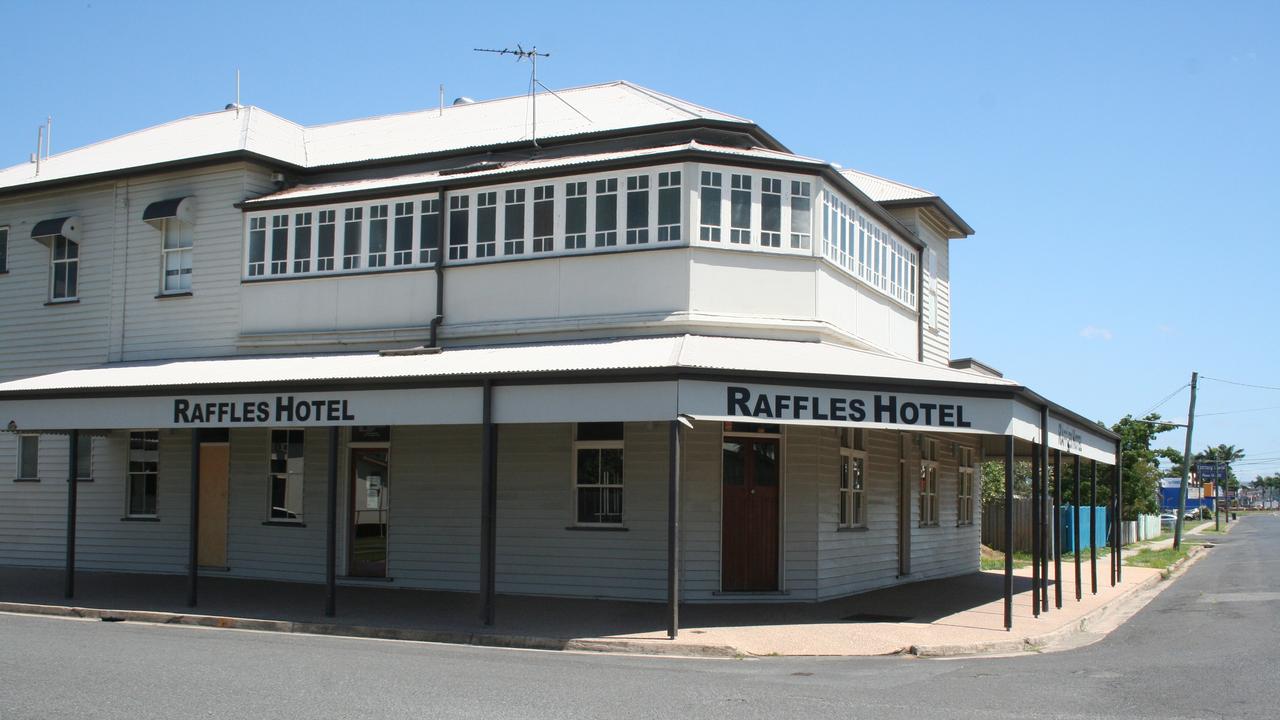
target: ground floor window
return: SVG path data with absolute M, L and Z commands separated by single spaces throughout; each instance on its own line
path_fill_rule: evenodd
M 938 479 L 937 444 L 935 439 L 923 437 L 921 447 L 921 463 L 919 505 L 919 525 L 923 527 L 928 526 L 936 526 L 938 522 Z
M 277 521 L 301 521 L 303 517 L 304 459 L 304 430 L 272 430 L 269 466 L 270 497 L 269 519 Z
M 580 525 L 620 525 L 623 521 L 623 423 L 619 422 L 601 423 L 577 423 L 575 430 L 574 455 L 574 486 L 575 522 Z
M 972 525 L 974 521 L 974 503 L 973 499 L 975 470 L 972 448 L 961 447 L 958 453 L 958 525 Z
M 130 432 L 127 490 L 127 515 L 132 516 L 155 516 L 157 512 L 157 495 L 159 452 L 159 433 L 155 431 Z
M 77 455 L 76 478 L 83 481 L 88 481 L 92 479 L 92 450 L 93 444 L 91 436 L 82 434 L 77 436 Z
M 17 449 L 17 472 L 16 479 L 23 480 L 35 480 L 39 478 L 38 460 L 39 450 L 39 435 L 19 435 Z
M 866 504 L 864 483 L 866 462 L 865 431 L 861 429 L 847 428 L 841 430 L 840 467 L 840 493 L 839 528 L 854 528 L 866 526 Z

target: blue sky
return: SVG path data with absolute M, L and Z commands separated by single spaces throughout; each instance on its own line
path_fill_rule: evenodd
M 796 151 L 938 191 L 978 232 L 953 246 L 954 355 L 976 357 L 1063 404 L 1105 422 L 1148 409 L 1188 380 L 1193 368 L 1212 378 L 1280 388 L 1274 288 L 1280 253 L 1273 192 L 1280 187 L 1280 3 L 933 3 L 929 2 L 691 3 L 239 3 L 8 2 L 0 5 L 0 26 L 9 28 L 2 74 L 7 107 L 0 117 L 0 166 L 21 163 L 34 148 L 37 125 L 53 114 L 55 152 L 186 115 L 218 109 L 234 98 L 234 72 L 242 69 L 242 100 L 306 124 L 435 106 L 440 82 L 449 96 L 491 98 L 524 92 L 528 67 L 470 50 L 524 43 L 552 53 L 539 75 L 553 89 L 623 78 L 754 120 Z M 1272 462 L 1238 467 L 1241 476 L 1280 471 L 1280 392 L 1206 380 L 1199 401 L 1200 416 L 1194 446 L 1229 442 Z M 1168 417 L 1186 416 L 1185 389 L 1160 408 Z M 1163 435 L 1159 442 L 1182 448 L 1180 431 Z

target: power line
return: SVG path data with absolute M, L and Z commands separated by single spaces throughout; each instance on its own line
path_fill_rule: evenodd
M 1201 417 L 1216 416 L 1234 414 L 1256 412 L 1280 409 L 1280 406 L 1269 406 L 1258 408 L 1246 409 L 1205 413 L 1197 413 L 1197 417 Z
M 1173 398 L 1183 390 L 1189 387 L 1189 383 L 1184 383 L 1164 398 L 1158 402 L 1148 410 L 1146 412 L 1142 413 L 1140 417 L 1145 417 L 1153 412 Z
M 1280 387 L 1256 384 L 1246 383 L 1205 376 L 1200 376 L 1204 379 L 1216 381 L 1238 386 L 1260 389 L 1280 391 Z

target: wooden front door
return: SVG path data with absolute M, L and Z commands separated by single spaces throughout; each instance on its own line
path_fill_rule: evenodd
M 351 475 L 352 479 L 349 575 L 355 577 L 386 577 L 387 566 L 389 517 L 389 475 L 388 450 L 384 448 L 352 448 L 351 453 Z
M 199 452 L 198 565 L 206 567 L 227 568 L 229 445 L 222 444 L 201 444 Z
M 779 589 L 779 517 L 780 447 L 778 438 L 726 437 L 723 443 L 721 577 L 722 591 L 774 591 Z

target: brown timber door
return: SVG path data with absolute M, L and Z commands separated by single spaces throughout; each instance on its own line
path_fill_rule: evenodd
M 198 562 L 199 566 L 222 568 L 227 568 L 228 496 L 229 462 L 229 445 L 223 444 L 201 444 L 199 452 L 199 493 Z
M 779 440 L 775 438 L 725 437 L 723 444 L 721 580 L 722 591 L 774 591 L 778 589 L 779 557 L 779 486 L 780 482 Z

